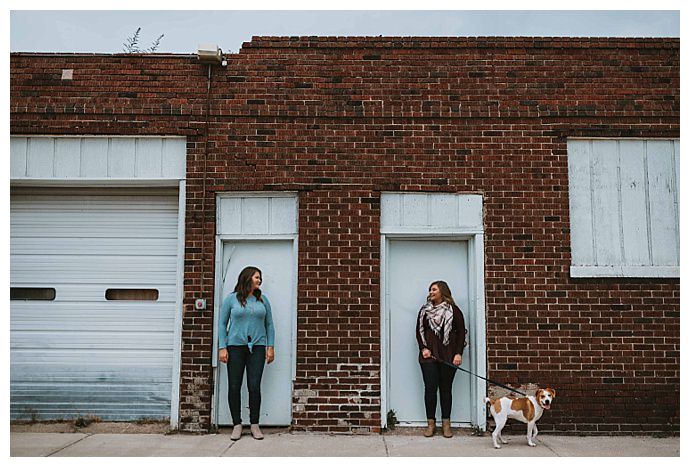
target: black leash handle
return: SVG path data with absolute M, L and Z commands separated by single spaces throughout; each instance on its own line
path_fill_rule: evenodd
M 530 397 L 528 395 L 520 391 L 500 383 L 481 376 L 473 373 L 471 371 L 467 370 L 448 362 L 439 359 L 432 355 L 431 359 L 432 358 L 437 361 L 445 364 L 458 370 L 460 370 L 478 378 L 482 379 L 488 382 L 511 391 L 522 395 L 526 397 Z

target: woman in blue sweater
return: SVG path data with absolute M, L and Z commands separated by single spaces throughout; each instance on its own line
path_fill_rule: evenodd
M 257 267 L 248 266 L 241 271 L 233 292 L 224 299 L 221 308 L 218 333 L 219 339 L 219 360 L 227 364 L 228 378 L 228 401 L 233 423 L 232 440 L 238 440 L 242 433 L 241 408 L 241 386 L 246 367 L 249 400 L 251 434 L 256 439 L 264 439 L 259 426 L 259 418 L 261 399 L 260 387 L 264 364 L 270 364 L 274 359 L 274 328 L 270 304 L 267 297 L 261 293 L 262 273 Z

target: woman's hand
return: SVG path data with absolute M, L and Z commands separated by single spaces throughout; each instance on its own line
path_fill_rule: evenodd
M 227 363 L 228 361 L 228 353 L 227 349 L 224 348 L 219 350 L 218 359 L 223 363 Z
M 460 354 L 456 354 L 453 359 L 453 365 L 458 366 L 460 366 L 462 362 L 462 357 Z
M 274 361 L 275 356 L 274 351 L 274 347 L 269 346 L 269 347 L 266 348 L 266 355 L 265 359 L 267 364 L 269 364 Z
M 422 356 L 424 359 L 428 359 L 431 358 L 432 355 L 430 350 L 426 348 L 423 348 L 422 351 Z

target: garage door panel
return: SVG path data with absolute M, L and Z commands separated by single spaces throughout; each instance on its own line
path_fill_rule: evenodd
M 13 350 L 32 349 L 44 349 L 49 348 L 51 352 L 62 350 L 81 349 L 122 350 L 169 350 L 169 335 L 172 330 L 172 326 L 166 326 L 159 332 L 129 332 L 122 330 L 97 331 L 90 329 L 81 331 L 70 330 L 63 328 L 55 328 L 48 331 L 16 331 L 11 338 Z
M 55 299 L 51 301 L 11 300 L 11 418 L 72 418 L 78 415 L 94 414 L 105 420 L 135 420 L 143 417 L 163 419 L 170 415 L 175 316 L 177 300 L 177 234 L 178 230 L 177 195 L 166 189 L 164 197 L 151 190 L 100 189 L 56 190 L 41 189 L 39 195 L 13 189 L 11 200 L 11 287 L 48 287 L 56 289 Z M 154 289 L 158 290 L 158 300 L 106 300 L 106 289 Z
M 23 255 L 23 261 L 13 269 L 11 278 L 13 282 L 29 283 L 34 282 L 49 283 L 53 280 L 59 279 L 64 282 L 71 283 L 100 283 L 109 286 L 116 283 L 120 285 L 124 282 L 135 284 L 138 289 L 143 282 L 149 283 L 153 280 L 159 283 L 169 283 L 176 278 L 177 257 L 173 256 L 139 257 L 135 256 L 67 255 L 44 256 L 40 255 Z
M 135 256 L 152 256 L 167 255 L 177 247 L 177 238 L 146 237 L 138 238 L 136 242 L 132 242 L 132 237 L 122 238 L 99 237 L 99 238 L 80 236 L 79 238 L 59 237 L 46 235 L 43 237 L 39 236 L 29 237 L 12 237 L 11 242 L 11 250 L 15 254 L 52 255 L 68 255 L 78 250 L 82 255 L 101 255 L 106 256 L 119 255 L 124 253 Z M 51 238 L 50 243 L 39 240 L 46 237 Z
M 61 365 L 73 366 L 75 370 L 81 367 L 84 371 L 90 366 L 96 366 L 107 370 L 113 365 L 126 365 L 135 367 L 162 366 L 169 367 L 172 361 L 171 352 L 165 349 L 152 349 L 145 352 L 140 349 L 92 349 L 86 352 L 82 349 L 50 349 L 42 347 L 42 351 L 37 353 L 37 348 L 17 349 L 12 352 L 12 365 L 22 364 L 28 376 L 31 372 L 31 367 L 34 363 L 53 364 L 56 368 Z M 148 376 L 141 372 L 139 384 L 148 384 Z M 50 373 L 43 376 L 50 377 Z
M 132 413 L 136 413 L 138 418 L 163 419 L 169 417 L 171 376 L 168 365 L 152 366 L 110 366 L 108 371 L 104 371 L 101 365 L 88 365 L 70 366 L 44 363 L 28 365 L 29 373 L 23 368 L 19 372 L 14 365 L 11 372 L 11 418 L 16 419 L 36 418 L 41 419 L 64 419 L 73 418 L 77 415 L 86 416 L 94 415 L 106 420 L 132 420 Z M 74 394 L 82 394 L 83 398 L 75 399 Z
M 132 306 L 131 301 L 107 301 L 105 297 L 106 289 L 115 287 L 125 289 L 154 289 L 158 291 L 158 300 L 146 302 L 147 312 L 154 310 L 157 303 L 169 311 L 169 303 L 176 303 L 177 295 L 176 287 L 159 283 L 143 282 L 122 282 L 116 283 L 112 282 L 108 285 L 99 283 L 76 282 L 71 283 L 59 282 L 39 282 L 34 280 L 23 282 L 13 280 L 13 287 L 47 287 L 56 289 L 56 295 L 54 301 L 46 302 L 44 306 L 53 307 L 64 304 L 71 306 L 83 306 L 87 302 L 85 306 L 98 308 L 102 305 L 108 307 L 118 307 L 123 310 Z M 16 301 L 17 306 L 21 307 L 23 301 Z

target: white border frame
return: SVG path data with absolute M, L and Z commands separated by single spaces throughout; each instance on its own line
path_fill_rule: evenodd
M 181 377 L 181 354 L 182 324 L 184 312 L 183 298 L 184 296 L 184 288 L 185 234 L 186 186 L 186 181 L 182 179 L 179 183 L 178 204 L 178 237 L 177 260 L 177 289 L 176 312 L 174 320 L 174 325 L 172 375 L 171 411 L 170 418 L 170 427 L 173 431 L 178 428 L 179 422 L 180 389 Z
M 218 405 L 220 368 L 218 364 L 218 350 L 217 345 L 218 335 L 217 330 L 219 315 L 219 309 L 223 299 L 222 295 L 223 279 L 221 274 L 224 243 L 230 241 L 287 240 L 292 241 L 293 249 L 293 276 L 295 280 L 291 301 L 294 312 L 292 317 L 290 338 L 291 346 L 291 394 L 294 394 L 294 383 L 296 378 L 297 340 L 297 296 L 298 274 L 298 242 L 299 220 L 299 196 L 297 192 L 225 192 L 216 194 L 216 226 L 220 220 L 220 200 L 224 198 L 250 197 L 259 198 L 294 198 L 296 202 L 295 234 L 216 234 L 215 247 L 214 298 L 213 323 L 213 335 L 212 364 L 214 376 L 213 394 L 211 400 L 211 417 L 212 425 L 218 427 Z M 293 404 L 291 401 L 290 406 L 291 420 L 293 412 Z
M 414 231 L 408 228 L 381 232 L 381 378 L 381 429 L 387 426 L 388 398 L 390 381 L 388 372 L 390 357 L 390 315 L 388 308 L 389 275 L 387 270 L 389 262 L 389 240 L 439 240 L 468 241 L 468 269 L 470 313 L 475 317 L 470 330 L 470 371 L 482 377 L 486 377 L 487 360 L 486 351 L 486 317 L 484 271 L 484 234 L 474 229 L 463 232 L 432 232 L 421 230 Z M 487 392 L 487 383 L 479 378 L 473 378 L 470 388 L 472 405 L 470 426 L 486 432 L 487 419 L 485 399 Z M 465 427 L 469 425 L 457 423 L 452 425 Z M 413 423 L 405 426 L 415 426 Z

